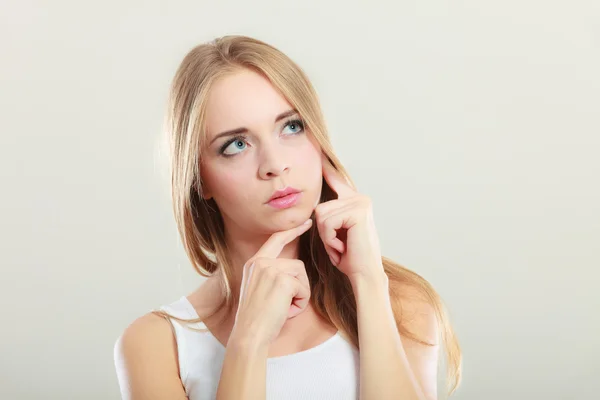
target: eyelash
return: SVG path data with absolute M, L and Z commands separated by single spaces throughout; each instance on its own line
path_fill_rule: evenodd
M 219 149 L 219 154 L 225 157 L 232 157 L 239 153 L 233 154 L 224 154 L 224 152 L 228 146 L 238 140 L 247 141 L 247 135 L 238 135 L 225 142 Z M 299 135 L 299 134 L 303 133 L 305 128 L 304 123 L 301 119 L 296 118 L 286 121 L 283 127 L 284 128 L 290 125 L 299 125 L 301 131 L 289 134 L 289 136 Z

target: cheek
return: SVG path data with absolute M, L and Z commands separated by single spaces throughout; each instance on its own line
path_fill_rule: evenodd
M 248 169 L 243 169 L 219 166 L 215 165 L 210 168 L 205 168 L 203 172 L 203 177 L 205 181 L 207 189 L 217 202 L 225 203 L 230 202 L 235 199 L 240 199 L 247 196 L 247 194 L 252 192 L 250 185 L 251 180 L 247 178 Z
M 317 168 L 321 163 L 321 151 L 320 146 L 316 140 L 309 134 L 311 133 L 306 133 L 302 138 L 301 142 L 300 142 L 294 146 L 290 155 L 294 159 L 296 166 L 302 166 L 306 168 L 308 166 L 314 166 L 318 163 Z
M 320 191 L 322 180 L 322 166 L 321 151 L 319 146 L 311 141 L 299 148 L 294 153 L 294 162 L 296 169 L 300 170 L 304 180 L 310 187 Z

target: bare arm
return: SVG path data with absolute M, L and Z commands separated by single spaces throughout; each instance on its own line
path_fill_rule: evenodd
M 115 366 L 123 400 L 161 400 L 165 399 L 180 400 L 188 400 L 179 376 L 175 339 L 168 321 L 154 314 L 147 314 L 137 319 L 124 331 L 115 344 L 114 352 Z
M 311 219 L 303 224 L 290 229 L 272 234 L 255 255 L 245 263 L 240 291 L 240 300 L 237 310 L 236 321 L 228 342 L 217 394 L 217 400 L 264 400 L 266 396 L 266 367 L 269 347 L 274 338 L 278 336 L 286 320 L 295 316 L 302 312 L 308 304 L 310 296 L 310 287 L 304 264 L 301 260 L 277 259 L 284 246 L 308 230 L 311 225 Z
M 250 335 L 238 336 L 232 333 L 227 345 L 223 366 L 216 398 L 218 400 L 235 400 L 239 399 L 258 400 L 264 400 L 266 397 L 266 368 L 268 352 L 268 346 L 261 344 Z
M 388 281 L 386 276 L 380 278 L 360 279 L 352 282 L 357 301 L 361 372 L 360 383 L 360 398 L 366 400 L 375 399 L 382 400 L 389 399 L 432 400 L 437 399 L 437 395 L 438 329 L 433 310 L 426 302 L 406 296 L 403 302 L 403 308 L 406 312 L 408 329 L 435 346 L 428 346 L 400 336 L 391 307 L 391 302 L 400 300 L 390 298 L 388 291 Z

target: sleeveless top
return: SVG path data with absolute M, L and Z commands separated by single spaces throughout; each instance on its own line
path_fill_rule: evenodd
M 266 400 L 356 400 L 359 396 L 359 352 L 354 346 L 343 338 L 338 331 L 335 335 L 315 347 L 300 352 L 278 357 L 267 358 L 266 381 Z M 171 319 L 176 340 L 181 380 L 189 400 L 215 400 L 225 353 L 225 348 L 207 328 L 204 323 L 184 323 Z M 187 298 L 183 296 L 177 301 L 159 308 L 177 318 L 188 319 L 198 318 L 198 314 Z M 197 331 L 193 329 L 202 329 L 205 331 Z

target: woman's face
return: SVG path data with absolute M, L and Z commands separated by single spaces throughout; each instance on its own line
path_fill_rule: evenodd
M 213 198 L 221 211 L 227 228 L 259 233 L 267 233 L 290 228 L 303 222 L 310 217 L 320 198 L 322 183 L 322 166 L 320 146 L 304 128 L 303 123 L 290 105 L 264 77 L 250 70 L 242 70 L 219 80 L 213 86 L 209 95 L 206 118 L 207 136 L 201 155 L 201 173 L 205 199 Z M 296 189 L 301 192 L 292 206 L 280 208 L 268 203 L 274 192 L 287 187 Z M 220 135 L 233 129 L 238 132 Z

